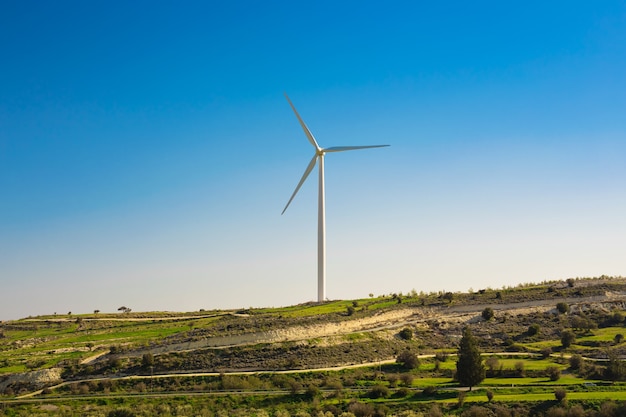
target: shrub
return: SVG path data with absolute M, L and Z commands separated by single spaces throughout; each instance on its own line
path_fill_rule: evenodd
M 559 389 L 556 389 L 554 393 L 555 397 L 555 398 L 558 402 L 562 402 L 565 400 L 566 396 L 566 391 L 563 389 Z
M 557 302 L 556 308 L 559 313 L 564 314 L 568 312 L 569 312 L 570 308 L 568 304 L 564 302 L 559 302 L 558 304 Z
M 536 323 L 533 324 L 528 327 L 528 328 L 527 332 L 529 336 L 533 336 L 538 334 L 540 330 L 540 325 Z
M 492 308 L 491 307 L 487 307 L 482 311 L 482 315 L 483 319 L 487 321 L 493 318 L 494 316 L 494 312 Z
M 525 365 L 523 361 L 517 361 L 514 366 L 515 368 L 516 375 L 520 377 L 523 377 L 525 373 Z
M 348 412 L 353 414 L 353 415 L 358 417 L 373 416 L 375 411 L 373 406 L 371 404 L 367 404 L 355 401 L 349 404 L 348 408 Z
M 495 356 L 490 356 L 485 360 L 485 364 L 491 375 L 493 375 L 495 372 L 499 367 L 500 363 L 499 359 Z
M 116 409 L 118 410 L 113 410 L 108 413 L 106 417 L 134 417 L 137 415 L 136 414 L 127 409 Z
M 321 392 L 318 386 L 313 384 L 309 384 L 306 390 L 306 397 L 310 399 L 314 398 L 319 397 Z
M 561 376 L 561 372 L 560 369 L 556 366 L 550 366 L 545 369 L 547 375 L 551 381 L 555 381 L 559 380 Z
M 492 391 L 488 389 L 486 392 L 486 395 L 489 402 L 493 401 L 494 395 L 493 391 Z
M 624 339 L 624 335 L 620 333 L 619 333 L 615 335 L 614 340 L 615 344 L 620 344 Z
M 404 369 L 410 370 L 419 367 L 419 361 L 418 357 L 414 353 L 409 350 L 404 350 L 396 357 L 396 362 L 400 364 Z
M 434 386 L 427 386 L 422 390 L 422 394 L 425 396 L 430 397 L 436 395 L 438 391 L 438 388 Z
M 573 354 L 569 359 L 569 361 L 570 369 L 575 370 L 580 370 L 582 365 L 583 361 L 583 360 L 582 356 L 578 354 Z
M 382 385 L 376 385 L 372 387 L 368 393 L 368 397 L 373 399 L 382 398 L 386 398 L 389 394 L 389 390 L 386 386 Z
M 562 346 L 566 349 L 570 347 L 572 343 L 576 338 L 576 336 L 572 331 L 568 330 L 565 330 L 561 332 L 561 342 Z
M 412 385 L 414 378 L 413 374 L 409 373 L 403 373 L 400 375 L 400 379 L 404 385 L 408 387 Z
M 408 388 L 404 387 L 401 388 L 397 390 L 397 396 L 403 398 L 408 396 L 411 392 Z
M 457 401 L 457 407 L 459 408 L 463 407 L 467 395 L 467 391 L 460 391 L 458 392 Z
M 476 405 L 472 405 L 470 408 L 461 414 L 462 417 L 489 417 L 492 415 L 489 409 L 486 408 L 481 406 Z
M 144 368 L 148 368 L 154 365 L 154 357 L 152 353 L 144 353 L 142 357 L 142 367 Z
M 403 328 L 399 333 L 400 338 L 401 338 L 404 340 L 411 340 L 413 337 L 413 331 L 409 328 Z
M 552 353 L 552 349 L 550 347 L 546 347 L 541 350 L 541 352 L 542 358 L 545 359 L 549 357 Z
M 436 404 L 432 404 L 428 412 L 427 416 L 430 417 L 443 417 L 444 415 L 439 405 L 435 403 Z

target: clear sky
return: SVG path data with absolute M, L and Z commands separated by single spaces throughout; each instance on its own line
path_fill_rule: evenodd
M 322 146 L 391 144 L 386 148 L 327 155 L 327 296 L 334 300 L 410 291 L 460 291 L 582 276 L 626 275 L 626 4 L 622 1 L 532 1 L 514 2 L 214 1 L 9 1 L 0 3 L 0 320 L 39 314 L 109 312 L 123 305 L 139 311 L 281 306 L 316 300 L 317 178 L 313 173 L 285 214 L 280 214 L 314 152 L 282 94 L 286 91 Z

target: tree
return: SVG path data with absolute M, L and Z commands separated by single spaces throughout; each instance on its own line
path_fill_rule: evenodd
M 499 369 L 500 363 L 499 359 L 495 356 L 491 356 L 486 359 L 485 363 L 488 369 L 491 376 L 495 375 L 495 372 Z
M 494 312 L 492 308 L 491 307 L 487 307 L 482 311 L 482 315 L 483 319 L 487 321 L 494 317 Z
M 560 369 L 556 366 L 550 366 L 546 368 L 546 374 L 552 382 L 553 381 L 557 381 L 561 378 L 561 373 Z
M 144 353 L 142 357 L 142 367 L 144 368 L 148 368 L 152 366 L 154 366 L 154 358 L 153 354 L 148 352 L 149 353 Z
M 556 308 L 559 313 L 564 314 L 568 312 L 569 312 L 570 309 L 568 304 L 564 302 L 560 302 L 556 304 Z
M 486 392 L 486 395 L 489 402 L 493 401 L 494 395 L 493 391 L 492 391 L 488 389 Z
M 538 334 L 540 330 L 540 325 L 536 323 L 530 325 L 527 331 L 527 333 L 529 336 L 533 336 Z
M 570 288 L 574 287 L 575 283 L 575 280 L 572 278 L 568 278 L 566 281 L 568 285 Z
M 555 398 L 558 402 L 562 402 L 565 400 L 566 396 L 566 391 L 563 389 L 556 389 L 554 393 L 555 397 Z
M 569 358 L 569 362 L 570 368 L 571 369 L 575 371 L 581 369 L 582 363 L 583 365 L 583 360 L 582 356 L 578 354 L 574 354 Z
M 407 340 L 411 340 L 413 336 L 413 331 L 409 328 L 408 327 L 403 329 L 399 332 L 399 335 L 402 339 Z
M 614 341 L 616 344 L 620 344 L 624 339 L 624 335 L 620 333 L 619 333 L 614 336 Z
M 419 361 L 418 357 L 414 353 L 407 349 L 408 350 L 404 350 L 397 356 L 396 361 L 399 364 L 405 369 L 410 370 L 419 367 Z
M 605 377 L 613 381 L 622 380 L 626 375 L 626 365 L 620 358 L 616 350 L 610 350 L 607 352 L 608 360 L 607 366 L 605 369 Z
M 468 386 L 470 389 L 484 380 L 485 376 L 485 369 L 477 341 L 473 336 L 470 328 L 466 327 L 463 331 L 463 335 L 461 339 L 458 354 L 456 380 L 463 386 Z
M 576 335 L 570 330 L 565 330 L 561 332 L 561 342 L 562 346 L 566 349 L 570 347 L 572 343 L 576 338 Z

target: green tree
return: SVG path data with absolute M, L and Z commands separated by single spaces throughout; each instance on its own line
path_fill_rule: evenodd
M 578 354 L 573 354 L 569 359 L 569 361 L 570 369 L 575 370 L 575 371 L 581 369 L 582 363 L 583 365 L 583 360 L 582 356 Z
M 154 366 L 154 358 L 153 354 L 148 352 L 148 353 L 143 354 L 142 359 L 142 367 L 147 368 L 151 366 Z
M 561 372 L 559 368 L 556 366 L 548 366 L 545 371 L 547 376 L 548 376 L 551 381 L 555 381 L 559 380 L 561 376 Z
M 608 359 L 607 367 L 605 369 L 605 377 L 613 381 L 622 380 L 626 375 L 626 365 L 620 358 L 617 351 L 613 350 L 609 350 L 607 353 Z
M 538 334 L 540 330 L 540 325 L 536 323 L 530 325 L 527 331 L 527 333 L 529 336 L 533 336 Z
M 572 343 L 576 338 L 576 335 L 570 330 L 565 330 L 561 332 L 561 342 L 562 346 L 566 349 L 570 347 Z
M 556 308 L 559 313 L 564 314 L 568 312 L 569 312 L 570 309 L 568 304 L 564 302 L 560 302 L 556 304 Z
M 397 356 L 396 361 L 399 364 L 405 369 L 410 370 L 415 368 L 419 366 L 419 361 L 418 357 L 414 353 L 407 349 L 408 350 L 404 350 Z
M 407 328 L 402 329 L 399 333 L 399 335 L 402 339 L 407 340 L 411 340 L 413 337 L 413 333 L 412 329 L 411 329 L 407 327 Z
M 466 327 L 463 331 L 463 335 L 461 339 L 458 354 L 456 380 L 463 386 L 468 386 L 470 389 L 484 380 L 486 372 L 476 338 L 474 338 L 470 328 Z
M 565 400 L 566 396 L 566 391 L 563 389 L 559 389 L 556 389 L 554 393 L 555 397 L 555 398 L 558 402 L 562 402 Z

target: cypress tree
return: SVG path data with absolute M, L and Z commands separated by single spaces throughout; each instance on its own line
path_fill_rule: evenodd
M 485 376 L 485 369 L 477 341 L 473 336 L 469 326 L 463 329 L 463 335 L 461 339 L 458 354 L 457 369 L 456 378 L 461 386 L 468 386 L 470 389 L 484 380 Z

